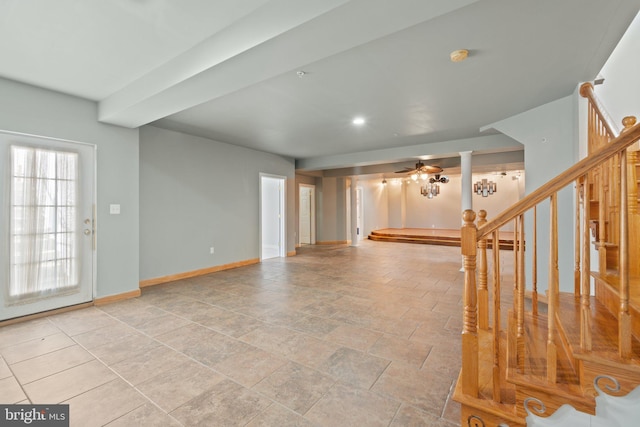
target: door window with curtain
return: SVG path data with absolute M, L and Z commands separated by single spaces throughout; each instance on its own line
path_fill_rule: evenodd
M 76 225 L 78 218 L 78 199 L 79 161 L 77 153 L 24 146 L 11 145 L 10 153 L 9 274 L 8 295 L 4 295 L 9 305 L 25 303 L 38 299 L 75 293 L 79 291 L 80 270 L 78 236 Z

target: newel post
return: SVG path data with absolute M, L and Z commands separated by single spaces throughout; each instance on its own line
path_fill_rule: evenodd
M 474 223 L 476 216 L 472 210 L 464 210 L 463 215 L 463 225 L 461 229 L 461 249 L 464 265 L 464 306 L 462 340 L 462 388 L 464 394 L 477 397 L 478 393 L 478 344 L 477 321 L 477 299 L 476 276 L 476 265 L 477 229 Z

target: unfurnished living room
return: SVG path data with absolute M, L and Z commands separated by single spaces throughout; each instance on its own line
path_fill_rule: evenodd
M 467 426 L 624 425 L 640 416 L 640 148 L 639 18 L 640 0 L 181 0 L 0 0 L 0 425 L 119 426 Z

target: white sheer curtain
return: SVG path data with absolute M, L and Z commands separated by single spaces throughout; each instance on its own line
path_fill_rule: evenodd
M 48 150 L 30 147 L 11 146 L 11 196 L 10 219 L 10 282 L 8 300 L 12 303 L 23 303 L 35 299 L 78 291 L 78 249 L 77 238 L 78 158 L 77 153 Z

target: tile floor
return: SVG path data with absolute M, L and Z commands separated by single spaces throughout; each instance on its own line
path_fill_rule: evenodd
M 144 289 L 141 297 L 104 306 L 89 308 L 0 328 L 0 403 L 70 403 L 71 426 L 335 426 L 459 426 L 459 405 L 450 399 L 460 367 L 460 340 L 463 278 L 459 248 L 364 241 L 359 247 L 329 246 L 300 248 L 296 256 Z

